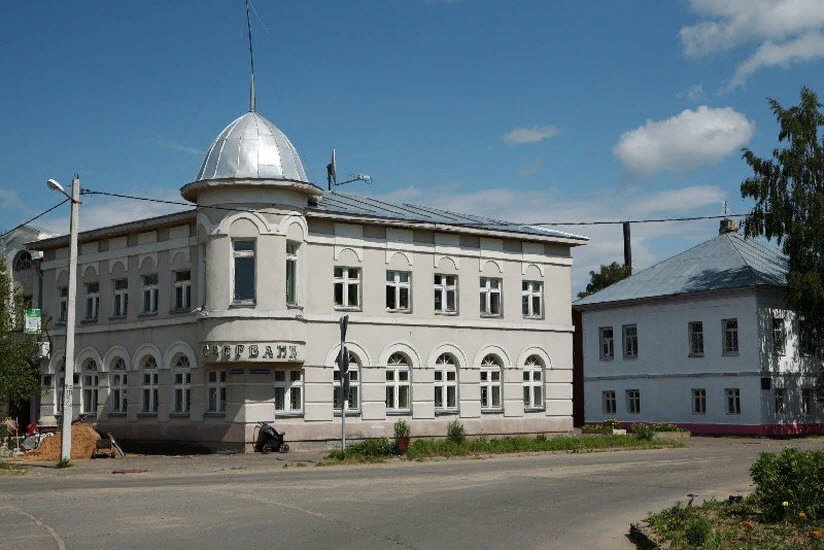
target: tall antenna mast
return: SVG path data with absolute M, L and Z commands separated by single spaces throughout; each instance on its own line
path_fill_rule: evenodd
M 252 39 L 252 33 L 250 12 L 251 6 L 251 0 L 246 0 L 246 6 L 247 24 L 249 47 L 251 71 L 250 92 L 250 101 L 249 112 L 256 112 L 255 79 L 255 74 L 253 50 Z

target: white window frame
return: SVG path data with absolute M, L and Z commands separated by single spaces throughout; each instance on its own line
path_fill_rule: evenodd
M 502 291 L 503 283 L 501 278 L 491 277 L 480 277 L 480 298 L 479 303 L 481 317 L 494 317 L 498 318 L 503 316 L 503 293 Z M 497 296 L 498 311 L 493 313 L 493 296 Z
M 113 361 L 109 376 L 110 384 L 109 392 L 110 396 L 110 414 L 125 414 L 127 411 L 128 376 L 126 370 L 126 365 L 125 361 L 122 357 L 118 357 Z
M 172 412 L 177 415 L 187 415 L 190 413 L 191 405 L 192 369 L 191 363 L 186 355 L 180 354 L 175 358 L 172 373 L 172 403 L 173 407 Z
M 441 353 L 436 360 L 434 375 L 434 404 L 436 413 L 454 413 L 458 412 L 459 406 L 459 398 L 458 394 L 459 388 L 459 372 L 457 359 L 451 353 Z M 453 404 L 450 407 L 450 393 L 452 397 Z M 440 392 L 440 404 L 437 396 Z
M 480 378 L 481 412 L 500 412 L 503 408 L 503 364 L 500 358 L 493 354 L 487 354 L 483 359 L 480 368 Z
M 786 347 L 786 324 L 784 318 L 776 317 L 772 319 L 771 333 L 772 335 L 772 348 L 775 355 L 781 356 L 785 355 Z
M 256 257 L 257 243 L 256 239 L 252 238 L 232 238 L 231 242 L 232 260 L 230 265 L 231 271 L 231 304 L 237 306 L 253 306 L 256 304 L 257 276 L 257 261 Z M 239 259 L 252 259 L 252 280 L 251 282 L 252 294 L 251 298 L 247 297 L 238 297 L 237 270 L 236 265 Z M 252 243 L 251 250 L 237 250 L 236 245 L 240 243 Z
M 409 271 L 387 270 L 385 280 L 386 304 L 386 311 L 391 312 L 410 313 L 412 310 L 412 273 Z M 406 292 L 406 306 L 404 307 L 402 303 L 402 297 L 405 290 Z
M 636 388 L 637 389 L 628 389 L 625 391 L 626 409 L 628 414 L 641 414 L 641 407 L 640 390 Z
M 689 357 L 704 357 L 703 321 L 693 321 L 688 323 L 688 335 Z
M 707 401 L 705 388 L 691 388 L 691 410 L 693 415 L 706 415 L 706 407 Z
M 67 322 L 68 304 L 68 286 L 62 286 L 58 288 L 59 302 L 59 314 L 58 323 L 64 324 Z
M 360 367 L 359 359 L 353 352 L 349 351 L 349 365 L 347 373 L 350 381 L 349 394 L 349 400 L 347 406 L 347 414 L 352 413 L 357 413 L 360 409 Z M 342 414 L 343 403 L 341 396 L 341 379 L 339 367 L 336 362 L 334 366 L 333 377 L 333 409 L 335 413 Z
M 605 361 L 612 361 L 614 358 L 614 328 L 611 326 L 599 327 L 599 350 L 600 360 Z M 610 335 L 606 336 L 606 331 L 609 331 Z
M 530 411 L 539 411 L 545 409 L 544 394 L 545 368 L 544 361 L 537 355 L 534 354 L 527 357 L 522 370 L 523 394 L 524 409 Z
M 441 315 L 458 315 L 458 276 L 453 274 L 446 274 L 436 273 L 434 276 L 434 300 L 433 304 L 435 313 Z M 453 307 L 449 309 L 449 296 L 452 295 L 452 301 Z
M 782 387 L 783 388 L 776 387 L 773 392 L 774 404 L 774 411 L 776 415 L 782 415 L 786 414 L 787 410 L 786 395 L 786 390 Z
M 97 363 L 92 359 L 87 359 L 82 366 L 82 377 L 81 410 L 82 414 L 97 414 L 100 401 L 99 400 L 101 386 L 100 385 L 99 373 Z M 93 402 L 94 406 L 90 407 Z
M 817 407 L 816 390 L 812 387 L 801 387 L 800 411 L 802 415 L 815 415 L 817 412 Z
M 112 313 L 112 318 L 125 318 L 128 314 L 128 278 L 119 278 L 112 281 L 113 296 Z
M 206 414 L 217 415 L 222 415 L 226 413 L 226 398 L 227 390 L 226 386 L 227 374 L 226 370 L 217 369 L 207 371 L 207 390 L 206 401 L 207 409 Z
M 279 369 L 274 371 L 275 380 L 274 384 L 275 388 L 275 411 L 277 415 L 302 414 L 303 410 L 303 373 L 302 369 L 296 368 L 289 368 L 287 369 Z
M 522 316 L 526 319 L 544 319 L 543 290 L 543 281 L 522 281 Z M 536 312 L 535 301 L 537 298 L 537 310 Z
M 142 282 L 142 289 L 141 293 L 142 297 L 142 309 L 141 313 L 144 315 L 149 315 L 156 314 L 158 310 L 159 284 L 159 275 L 155 273 L 143 275 L 141 278 Z
M 362 301 L 361 296 L 361 288 L 362 270 L 358 267 L 334 266 L 333 271 L 333 302 L 335 310 L 351 310 L 353 311 L 360 310 Z M 350 299 L 349 290 L 353 285 L 356 289 L 356 293 L 357 299 L 355 304 L 350 303 Z M 339 284 L 341 287 L 342 298 L 341 303 L 336 303 L 335 293 L 335 289 Z M 357 276 L 351 277 L 352 272 Z
M 300 243 L 296 241 L 287 240 L 286 245 L 286 252 L 285 275 L 284 279 L 286 303 L 290 306 L 296 306 L 300 303 L 299 296 L 299 265 Z
M 636 359 L 638 356 L 638 329 L 636 324 L 628 324 L 626 325 L 622 325 L 622 343 L 623 357 L 626 359 Z M 634 334 L 628 334 L 629 331 L 634 331 Z
M 86 283 L 85 288 L 86 292 L 85 301 L 84 321 L 97 321 L 99 314 L 99 301 L 100 297 L 99 292 L 99 282 L 92 282 L 90 283 Z
M 741 407 L 740 388 L 724 388 L 725 402 L 725 411 L 727 415 L 741 415 Z
M 387 413 L 403 414 L 407 414 L 411 413 L 412 401 L 412 387 L 411 383 L 412 371 L 409 358 L 402 353 L 396 352 L 388 357 L 385 373 L 385 402 Z M 406 406 L 401 406 L 401 401 L 405 394 Z
M 722 319 L 722 355 L 727 356 L 731 356 L 738 355 L 739 351 L 738 326 L 738 318 Z
M 173 296 L 173 310 L 178 312 L 183 311 L 189 311 L 191 308 L 192 285 L 191 284 L 191 269 L 174 271 Z
M 616 392 L 613 390 L 603 390 L 602 393 L 602 413 L 605 415 L 617 415 L 617 403 Z
M 147 356 L 142 362 L 140 375 L 141 389 L 141 414 L 146 415 L 156 415 L 158 410 L 159 379 L 158 364 L 153 356 Z

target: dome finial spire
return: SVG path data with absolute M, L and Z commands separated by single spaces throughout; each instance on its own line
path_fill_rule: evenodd
M 255 79 L 254 58 L 253 53 L 251 19 L 250 14 L 251 4 L 251 0 L 246 0 L 246 8 L 247 24 L 249 47 L 251 71 L 250 92 L 250 99 L 249 112 L 256 112 Z

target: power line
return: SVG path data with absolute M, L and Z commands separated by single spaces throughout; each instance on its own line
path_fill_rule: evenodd
M 3 239 L 17 229 L 26 225 L 34 221 L 51 212 L 64 204 L 70 200 L 65 198 L 64 200 L 54 205 L 46 210 L 27 220 L 19 224 L 11 229 L 0 235 L 0 239 Z
M 575 222 L 548 222 L 526 223 L 520 225 L 548 226 L 581 226 L 604 225 L 619 225 L 625 223 L 652 223 L 675 222 L 680 222 L 728 218 L 735 217 L 746 217 L 750 214 L 726 214 L 722 215 L 699 216 L 683 217 L 660 218 L 638 219 L 616 220 L 583 221 Z

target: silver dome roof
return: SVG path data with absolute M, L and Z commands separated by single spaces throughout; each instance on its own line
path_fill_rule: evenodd
M 308 181 L 298 152 L 283 132 L 267 119 L 251 111 L 232 121 L 217 137 L 209 148 L 195 181 L 233 178 L 291 180 L 303 182 Z

